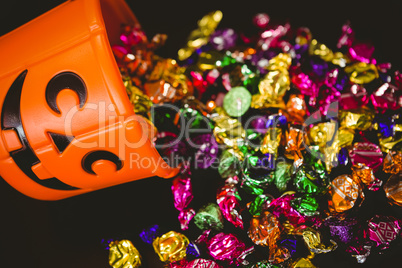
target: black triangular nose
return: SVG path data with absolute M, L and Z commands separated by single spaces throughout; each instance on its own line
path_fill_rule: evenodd
M 74 136 L 66 135 L 50 132 L 48 132 L 48 133 L 52 139 L 60 154 L 64 151 L 75 137 Z

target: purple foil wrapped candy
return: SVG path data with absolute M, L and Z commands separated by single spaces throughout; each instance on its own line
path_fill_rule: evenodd
M 197 148 L 196 152 L 195 153 L 195 162 L 198 168 L 206 169 L 207 168 L 211 166 L 217 159 L 217 158 L 219 151 L 218 144 L 213 134 L 203 134 L 199 135 L 192 139 L 193 144 L 196 149 Z
M 142 240 L 146 243 L 148 244 L 152 244 L 153 240 L 161 235 L 160 233 L 159 226 L 157 225 L 153 225 L 149 227 L 142 230 L 142 231 L 139 235 Z
M 221 50 L 227 50 L 235 46 L 238 36 L 236 32 L 232 29 L 230 28 L 226 28 L 228 29 L 219 29 L 214 32 L 210 37 L 210 43 L 213 48 L 220 51 Z
M 356 232 L 355 228 L 356 228 L 358 222 L 356 218 L 348 218 L 342 219 L 334 217 L 330 217 L 325 220 L 323 224 L 329 228 L 330 234 L 332 238 L 333 239 L 337 242 L 348 243 L 353 242 L 356 234 Z

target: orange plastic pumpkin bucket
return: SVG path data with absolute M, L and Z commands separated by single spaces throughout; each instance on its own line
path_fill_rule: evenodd
M 138 22 L 124 0 L 76 0 L 66 2 L 0 38 L 0 57 L 2 61 L 0 68 L 1 137 L 0 142 L 0 175 L 13 187 L 27 196 L 44 200 L 56 200 L 139 179 L 154 176 L 169 178 L 178 172 L 178 168 L 172 168 L 162 159 L 149 138 L 147 124 L 134 114 L 109 43 L 117 43 L 122 24 L 133 24 Z

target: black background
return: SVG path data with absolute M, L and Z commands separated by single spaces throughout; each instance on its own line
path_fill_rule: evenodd
M 0 179 L 0 213 L 1 217 L 0 240 L 0 267 L 11 268 L 27 267 L 38 268 L 69 268 L 108 267 L 108 251 L 104 249 L 101 243 L 101 239 L 131 239 L 140 252 L 144 260 L 144 267 L 164 267 L 150 245 L 141 242 L 138 235 L 142 229 L 154 224 L 159 224 L 163 231 L 180 230 L 170 188 L 171 181 L 158 178 L 149 178 L 63 200 L 50 202 L 35 200 L 21 194 L 8 185 L 4 180 Z M 252 16 L 259 12 L 265 12 L 270 15 L 272 23 L 283 23 L 289 21 L 293 27 L 304 26 L 309 27 L 315 38 L 334 49 L 343 23 L 350 20 L 359 40 L 371 41 L 376 48 L 375 55 L 380 62 L 391 62 L 395 68 L 402 70 L 402 50 L 401 46 L 402 32 L 402 2 L 386 0 L 373 2 L 365 1 L 316 1 L 222 1 L 218 0 L 190 1 L 141 1 L 127 0 L 149 38 L 156 33 L 164 33 L 168 35 L 167 44 L 157 52 L 163 57 L 176 57 L 177 50 L 184 45 L 188 34 L 196 27 L 197 20 L 210 11 L 220 9 L 224 15 L 220 27 L 231 27 L 237 30 L 247 31 L 252 25 Z M 0 35 L 3 35 L 63 2 L 59 0 L 14 0 L 0 4 Z M 354 259 L 338 251 L 317 256 L 313 262 L 320 267 L 396 267 L 402 260 L 401 247 L 397 247 L 383 255 L 374 254 L 368 258 L 365 264 L 358 265 Z M 222 183 L 216 172 L 211 170 L 196 172 L 193 177 L 194 197 L 192 205 L 195 209 L 208 202 L 214 202 L 216 187 Z M 387 205 L 381 191 L 367 199 L 366 210 L 381 212 L 385 211 L 401 216 L 401 209 Z M 194 238 L 198 232 L 189 233 L 190 238 Z

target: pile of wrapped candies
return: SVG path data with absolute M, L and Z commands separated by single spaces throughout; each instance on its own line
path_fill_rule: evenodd
M 219 10 L 207 14 L 198 21 L 198 27 L 190 33 L 185 47 L 179 50 L 177 59 L 162 58 L 155 51 L 165 43 L 167 35 L 157 34 L 150 41 L 139 25 L 124 25 L 119 44 L 115 44 L 112 48 L 135 113 L 144 117 L 155 130 L 156 134 L 150 137 L 161 154 L 170 165 L 181 165 L 181 171 L 172 181 L 171 190 L 181 229 L 162 234 L 158 226 L 145 226 L 140 236 L 145 243 L 151 244 L 166 267 L 315 267 L 315 256 L 337 250 L 356 259 L 356 263 L 363 263 L 374 254 L 381 254 L 401 244 L 401 218 L 391 214 L 402 206 L 402 121 L 400 114 L 402 103 L 402 74 L 387 63 L 378 62 L 373 56 L 374 46 L 356 39 L 351 23 L 345 23 L 335 52 L 315 38 L 307 27 L 293 29 L 290 24 L 271 25 L 269 16 L 263 13 L 257 14 L 252 18 L 256 34 L 251 35 L 228 28 L 218 28 L 223 15 Z M 192 206 L 193 195 L 192 174 L 201 169 L 215 169 L 217 182 L 216 202 L 207 202 L 195 210 Z M 109 242 L 109 262 L 112 267 L 141 267 L 141 254 L 129 240 Z M 377 202 L 378 197 L 386 201 L 382 214 L 369 214 L 370 203 Z M 199 236 L 188 238 L 187 234 L 192 227 Z

